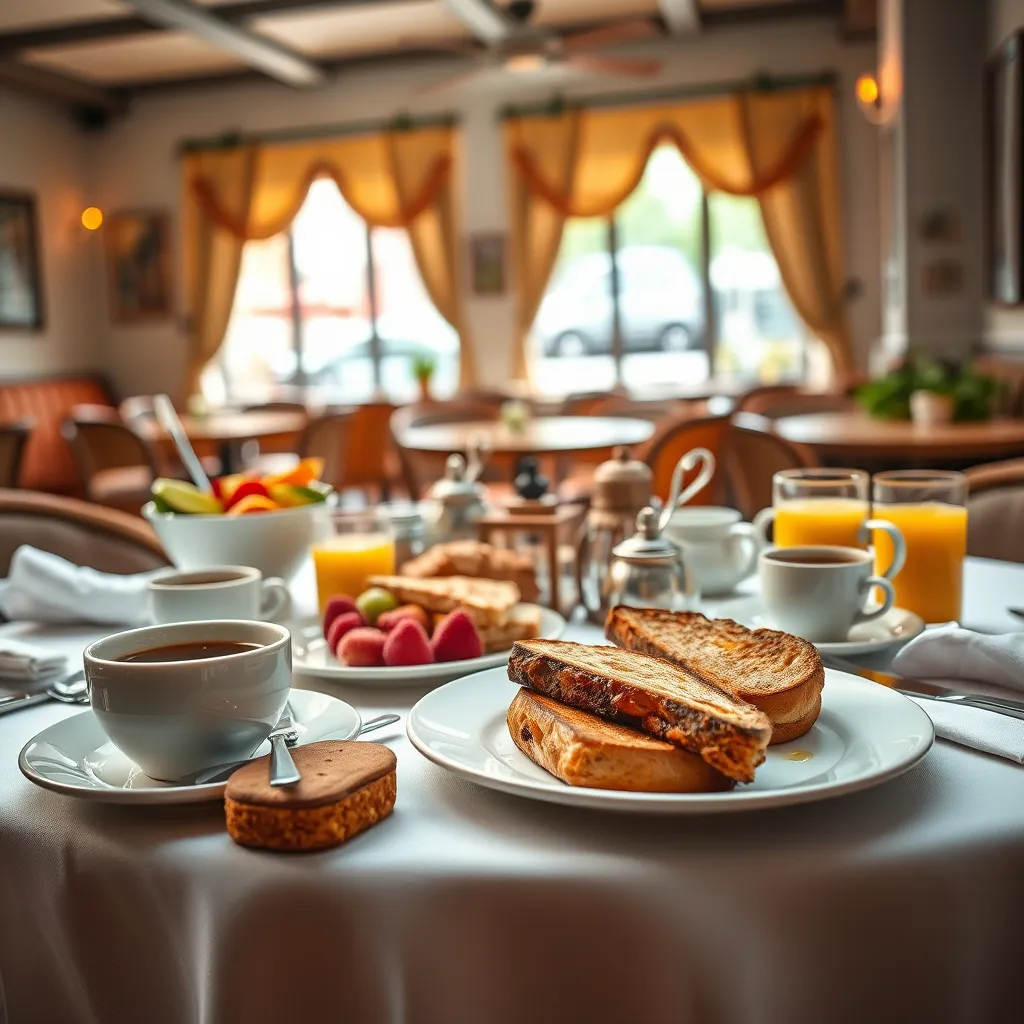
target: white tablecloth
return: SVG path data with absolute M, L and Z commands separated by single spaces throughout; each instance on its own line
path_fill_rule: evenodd
M 71 711 L 52 704 L 0 718 L 0 1022 L 194 1024 L 233 1022 L 443 1022 L 497 1024 L 640 1021 L 679 1024 L 828 1024 L 835 1022 L 989 1022 L 1024 1020 L 1018 941 L 1024 896 L 1024 768 L 942 743 L 909 774 L 875 790 L 816 805 L 719 818 L 639 819 L 558 808 L 475 788 L 425 761 L 406 741 L 403 726 L 380 735 L 398 754 L 399 792 L 395 815 L 346 846 L 327 853 L 287 856 L 240 849 L 226 837 L 220 807 L 126 809 L 87 804 L 36 788 L 17 772 L 16 753 L 30 736 Z M 968 565 L 966 623 L 996 631 L 1015 627 L 1003 609 L 1024 595 L 1024 567 L 975 560 Z M 412 706 L 417 692 L 340 691 L 365 713 Z M 89 633 L 52 640 L 75 650 Z

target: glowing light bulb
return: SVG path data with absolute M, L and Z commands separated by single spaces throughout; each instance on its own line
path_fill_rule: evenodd
M 89 207 L 83 211 L 81 218 L 81 222 L 84 227 L 90 231 L 97 230 L 101 225 L 103 221 L 103 215 L 101 210 L 95 207 Z
M 857 79 L 856 86 L 856 95 L 858 100 L 862 105 L 869 106 L 873 105 L 878 101 L 880 93 L 878 84 L 874 76 L 867 74 L 863 74 Z

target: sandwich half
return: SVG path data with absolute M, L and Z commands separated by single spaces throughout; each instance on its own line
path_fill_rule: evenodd
M 515 643 L 507 668 L 510 680 L 568 705 L 616 723 L 637 729 L 694 753 L 730 779 L 752 782 L 755 770 L 764 760 L 772 729 L 770 719 L 759 710 L 665 660 L 606 646 L 590 646 L 565 641 L 528 640 Z
M 565 705 L 534 691 L 520 688 L 508 711 L 507 722 L 512 739 L 523 753 L 542 768 L 571 786 L 640 792 L 675 793 L 715 792 L 730 789 L 733 783 L 698 756 L 669 743 Z
M 817 649 L 809 642 L 786 633 L 764 628 L 751 630 L 729 619 L 710 620 L 698 613 L 616 606 L 609 611 L 605 630 L 607 638 L 623 649 L 666 659 L 696 677 L 762 710 L 772 722 L 772 744 L 788 742 L 808 732 L 820 713 L 824 671 Z

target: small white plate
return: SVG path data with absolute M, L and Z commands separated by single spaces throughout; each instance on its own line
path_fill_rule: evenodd
M 291 625 L 293 640 L 293 673 L 334 680 L 340 683 L 381 686 L 440 685 L 458 677 L 507 663 L 511 650 L 487 654 L 479 658 L 406 667 L 352 667 L 341 664 L 330 651 L 323 635 L 320 621 L 308 619 Z M 540 639 L 557 639 L 565 629 L 565 620 L 558 612 L 541 607 L 541 622 Z
M 29 780 L 42 787 L 73 796 L 101 802 L 125 804 L 184 804 L 210 801 L 222 798 L 226 783 L 186 786 L 177 786 L 151 779 L 107 739 L 90 710 L 61 721 L 42 731 L 25 745 L 19 756 L 19 768 Z M 350 704 L 329 695 L 311 691 L 292 689 L 289 699 L 293 710 L 299 746 L 327 738 L 350 739 L 357 735 L 361 724 L 359 713 Z M 267 741 L 257 750 L 257 755 L 269 753 L 271 744 Z
M 935 738 L 931 720 L 919 706 L 896 691 L 841 672 L 826 670 L 822 711 L 809 732 L 798 740 L 769 748 L 766 762 L 758 769 L 754 783 L 723 793 L 671 794 L 600 790 L 566 785 L 529 760 L 513 743 L 506 724 L 506 711 L 517 689 L 500 668 L 458 679 L 422 697 L 409 714 L 407 730 L 411 742 L 427 759 L 481 786 L 547 802 L 632 813 L 694 814 L 748 811 L 821 800 L 877 785 L 906 771 L 926 755 Z M 811 753 L 809 760 L 790 760 L 789 754 Z
M 845 641 L 829 642 L 818 642 L 813 645 L 822 653 L 838 656 L 868 655 L 881 652 L 896 644 L 903 644 L 917 636 L 925 629 L 925 621 L 910 610 L 894 607 L 879 619 L 855 624 L 851 629 Z M 725 617 L 730 618 L 750 628 L 778 628 L 764 610 L 760 597 L 755 596 L 720 604 L 708 601 L 705 613 L 710 617 Z

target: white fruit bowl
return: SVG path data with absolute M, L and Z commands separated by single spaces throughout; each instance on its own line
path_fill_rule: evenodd
M 160 513 L 150 501 L 142 508 L 143 515 L 151 524 L 172 562 L 181 569 L 197 569 L 225 565 L 242 565 L 257 568 L 265 577 L 276 576 L 289 581 L 305 561 L 311 544 L 331 535 L 331 502 L 321 503 L 262 513 L 237 516 Z

